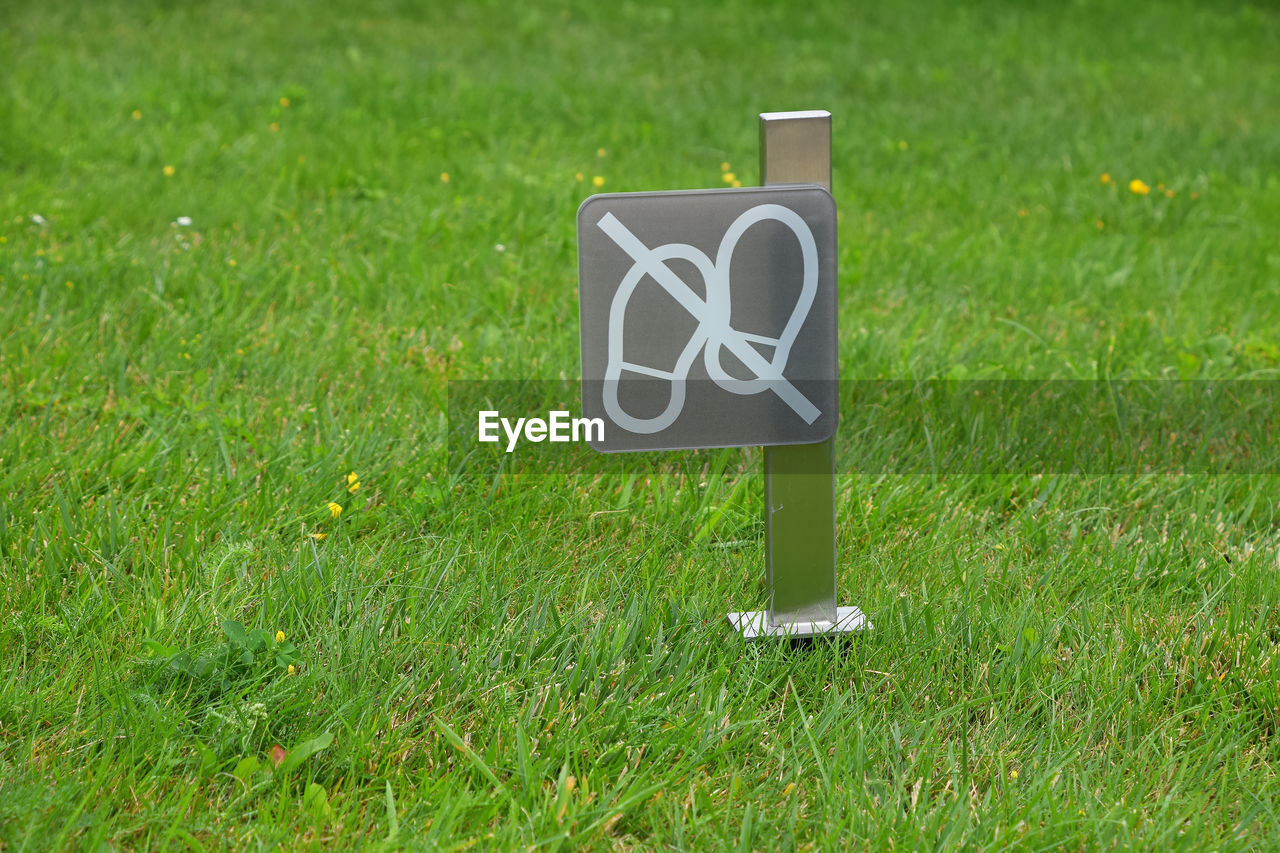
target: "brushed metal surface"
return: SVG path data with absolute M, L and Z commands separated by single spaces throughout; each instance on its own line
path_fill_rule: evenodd
M 831 156 L 831 114 L 824 110 L 760 113 L 760 160 L 761 184 L 766 185 L 797 183 L 817 184 L 832 191 Z
M 835 619 L 836 605 L 834 487 L 834 438 L 819 443 L 764 447 L 765 547 L 770 593 L 770 622 L 776 625 L 800 621 L 829 621 Z
M 748 640 L 769 637 L 788 639 L 795 639 L 873 629 L 873 627 L 859 608 L 851 606 L 842 606 L 837 608 L 834 620 L 802 621 L 772 624 L 767 611 L 734 612 L 728 614 L 729 622 Z
M 815 444 L 764 447 L 766 560 L 770 590 L 769 622 L 773 627 L 796 623 L 831 622 L 837 617 L 835 568 L 834 437 Z M 764 185 L 802 183 L 817 184 L 831 191 L 831 114 L 824 110 L 765 113 L 760 114 L 760 175 Z

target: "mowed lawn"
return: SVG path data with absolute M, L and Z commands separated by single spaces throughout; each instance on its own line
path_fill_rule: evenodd
M 1269 848 L 1280 838 L 1280 487 L 1274 407 L 1241 432 L 1200 424 L 1216 455 L 1140 465 L 1079 453 L 1046 428 L 1040 456 L 994 465 L 916 465 L 921 428 L 908 411 L 838 435 L 839 598 L 866 610 L 876 631 L 836 643 L 744 645 L 723 614 L 766 605 L 759 450 L 661 455 L 628 474 L 594 463 L 517 473 L 449 453 L 449 382 L 577 379 L 576 207 L 591 193 L 757 184 L 757 113 L 822 107 L 834 113 L 834 188 L 840 216 L 840 366 L 844 380 L 1120 382 L 1202 382 L 1215 392 L 1280 381 L 1280 15 L 1269 3 L 773 3 L 117 2 L 5 3 L 0 37 L 0 849 L 332 847 L 483 849 Z

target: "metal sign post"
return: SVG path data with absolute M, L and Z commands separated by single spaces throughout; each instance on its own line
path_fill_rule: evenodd
M 727 614 L 730 622 L 748 639 L 764 636 L 801 637 L 856 631 L 873 627 L 859 608 L 836 606 L 836 558 L 834 476 L 834 437 L 816 443 L 764 447 L 766 560 L 770 590 L 770 610 Z M 760 114 L 760 155 L 762 184 L 817 184 L 831 191 L 831 114 L 825 110 Z

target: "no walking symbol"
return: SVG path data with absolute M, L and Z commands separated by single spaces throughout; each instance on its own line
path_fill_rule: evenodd
M 836 217 L 832 196 L 820 186 L 795 185 L 759 188 L 596 195 L 584 202 L 578 213 L 583 415 L 605 419 L 604 440 L 592 442 L 601 451 L 653 450 L 812 443 L 830 438 L 837 422 L 836 361 Z

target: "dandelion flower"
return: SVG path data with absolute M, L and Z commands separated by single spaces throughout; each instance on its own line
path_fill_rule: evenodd
M 721 162 L 720 167 L 722 172 L 731 172 L 731 167 L 730 163 L 726 162 Z
M 141 111 L 137 109 L 134 109 L 131 114 L 132 119 L 136 121 L 141 119 L 142 115 Z
M 1108 185 L 1112 183 L 1112 180 L 1110 174 L 1105 172 L 1100 175 L 1100 183 L 1104 185 Z
M 1150 193 L 1150 186 L 1140 179 L 1132 179 L 1129 184 L 1129 189 L 1131 193 L 1144 196 Z
M 1164 192 L 1165 196 L 1169 198 L 1174 198 L 1175 192 L 1171 189 L 1166 189 Z
M 318 541 L 322 540 L 326 538 L 328 534 L 323 532 L 318 532 L 309 534 L 311 538 Z
M 333 519 L 338 519 L 343 510 L 342 506 L 335 502 L 329 502 L 327 506 Z
M 285 639 L 285 635 L 282 630 L 278 630 L 275 636 L 276 643 L 283 643 Z
M 449 183 L 450 179 L 450 176 L 448 172 L 442 172 L 440 176 L 440 181 L 443 183 Z
M 278 123 L 272 122 L 269 127 L 272 133 L 277 132 L 280 130 Z
M 731 172 L 727 172 L 722 175 L 723 181 L 730 184 L 737 179 L 735 173 Z
M 606 157 L 607 153 L 606 148 L 600 147 L 596 153 L 598 158 L 602 158 Z
M 577 172 L 575 175 L 575 179 L 577 182 L 581 182 L 584 180 L 584 176 L 582 172 Z
M 278 100 L 281 107 L 286 108 L 290 106 L 290 99 L 286 97 L 282 97 Z
M 1099 219 L 1096 222 L 1096 226 L 1098 230 L 1103 230 L 1105 226 L 1103 220 Z
M 739 180 L 734 180 L 731 184 L 732 187 L 738 188 L 742 186 L 741 181 Z
M 597 175 L 592 178 L 593 187 L 599 188 L 603 186 L 605 182 L 604 177 Z
M 167 177 L 172 177 L 175 173 L 175 167 L 171 165 L 166 164 L 162 170 L 163 174 Z
M 1012 780 L 1016 780 L 1019 775 L 1018 770 L 1014 769 L 1010 770 L 1009 777 Z
M 898 148 L 901 150 L 907 150 L 909 146 L 907 140 L 900 140 L 898 143 Z

